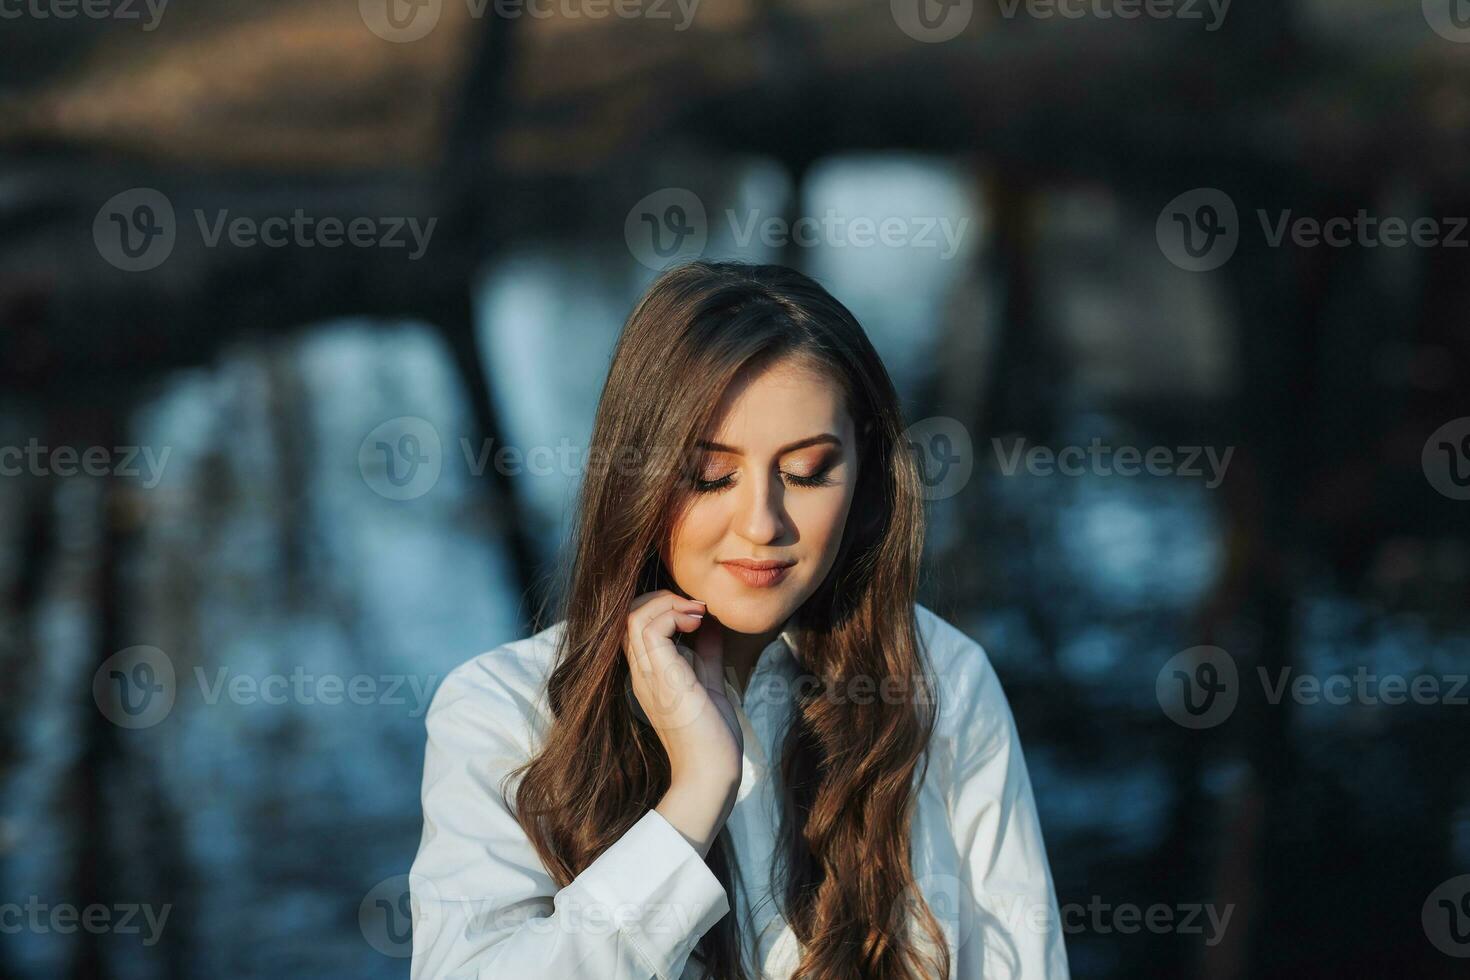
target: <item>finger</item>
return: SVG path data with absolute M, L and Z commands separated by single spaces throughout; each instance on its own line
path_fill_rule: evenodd
M 671 607 L 653 618 L 645 625 L 641 633 L 644 649 L 652 666 L 657 667 L 666 655 L 681 658 L 675 638 L 678 632 L 692 632 L 698 629 L 702 621 L 702 614 L 689 609 Z
M 623 650 L 630 669 L 635 673 L 646 673 L 648 666 L 646 657 L 641 640 L 629 624 L 623 643 Z
M 654 590 L 640 595 L 633 600 L 627 620 L 627 632 L 624 646 L 631 667 L 646 671 L 652 668 L 647 656 L 643 631 L 652 618 L 673 605 L 673 594 L 667 590 Z
M 676 717 L 688 721 L 680 711 L 695 710 L 696 702 L 690 700 L 691 692 L 701 687 L 700 682 L 689 661 L 667 635 L 676 632 L 681 621 L 685 630 L 698 629 L 698 618 L 679 610 L 671 609 L 652 620 L 645 629 L 643 647 L 647 660 L 648 672 L 643 678 L 639 697 L 649 699 L 644 708 L 652 707 L 659 716 L 659 723 L 667 728 Z
M 669 590 L 655 590 L 643 593 L 634 598 L 629 608 L 630 613 L 652 600 L 667 592 Z
M 635 599 L 628 618 L 631 631 L 640 634 L 652 619 L 670 609 L 674 608 L 703 610 L 702 605 L 692 600 L 687 599 L 667 590 L 660 590 L 647 593 Z

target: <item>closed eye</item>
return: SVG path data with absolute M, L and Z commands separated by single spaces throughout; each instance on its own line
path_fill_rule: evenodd
M 782 472 L 782 476 L 788 486 L 807 488 L 830 486 L 836 482 L 828 475 L 832 467 L 828 467 L 810 476 L 806 476 Z M 734 472 L 716 480 L 708 481 L 695 478 L 693 484 L 695 491 L 702 494 L 719 493 L 734 486 Z

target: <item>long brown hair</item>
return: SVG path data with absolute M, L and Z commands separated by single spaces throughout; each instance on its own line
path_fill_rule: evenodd
M 636 716 L 627 693 L 628 671 L 621 647 L 633 598 L 673 582 L 659 554 L 690 486 L 688 467 L 728 385 L 741 373 L 792 356 L 818 367 L 840 384 L 859 436 L 858 482 L 837 558 L 828 576 L 801 608 L 795 638 L 806 682 L 798 686 L 782 752 L 783 810 L 772 890 L 803 949 L 796 980 L 906 980 L 948 976 L 949 958 L 940 926 L 917 889 L 910 862 L 910 823 L 934 722 L 933 688 L 917 638 L 914 605 L 924 529 L 918 473 L 905 445 L 896 392 L 875 350 L 852 314 L 814 280 L 783 266 L 696 262 L 667 270 L 652 284 L 629 316 L 615 350 L 597 410 L 559 606 L 566 623 L 546 691 L 553 720 L 539 753 L 515 772 L 517 816 L 556 883 L 565 886 L 660 800 L 670 784 L 668 761 L 654 732 Z M 732 913 L 705 933 L 695 951 L 709 978 L 742 980 L 738 928 Z M 914 696 L 886 700 L 829 696 L 856 678 L 901 678 Z M 731 886 L 728 833 L 722 831 L 706 862 L 729 893 Z M 931 941 L 926 952 L 910 932 L 916 920 Z

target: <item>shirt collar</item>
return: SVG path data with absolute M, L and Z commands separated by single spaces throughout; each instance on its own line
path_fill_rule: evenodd
M 783 673 L 790 673 L 800 666 L 797 637 L 799 621 L 797 613 L 793 613 L 782 625 L 777 636 L 763 648 L 752 668 L 751 679 L 755 678 L 761 672 L 774 670 Z M 730 690 L 734 691 L 733 683 Z
M 797 640 L 797 634 L 799 626 L 799 610 L 790 615 L 782 625 L 777 637 L 763 650 L 758 662 L 769 656 L 778 661 L 790 660 L 795 663 L 799 658 L 799 648 Z
M 726 688 L 732 704 L 739 706 L 742 714 L 754 704 L 748 700 L 752 697 L 752 689 L 759 692 L 767 691 L 765 684 L 757 679 L 764 674 L 773 674 L 789 677 L 798 675 L 800 668 L 797 652 L 798 615 L 794 612 L 782 625 L 777 636 L 762 649 L 747 681 L 747 689 L 743 694 L 736 689 L 727 666 Z M 756 696 L 765 697 L 764 693 Z

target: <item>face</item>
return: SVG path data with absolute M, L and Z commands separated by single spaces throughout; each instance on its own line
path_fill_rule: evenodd
M 701 438 L 693 467 L 696 479 L 664 552 L 664 561 L 682 592 L 704 601 L 720 623 L 741 633 L 759 634 L 779 627 L 821 584 L 835 560 L 855 490 L 858 464 L 854 427 L 840 388 L 826 374 L 793 360 L 786 359 L 733 384 L 721 402 L 716 430 Z M 742 560 L 782 564 L 774 570 L 744 569 L 730 563 Z

